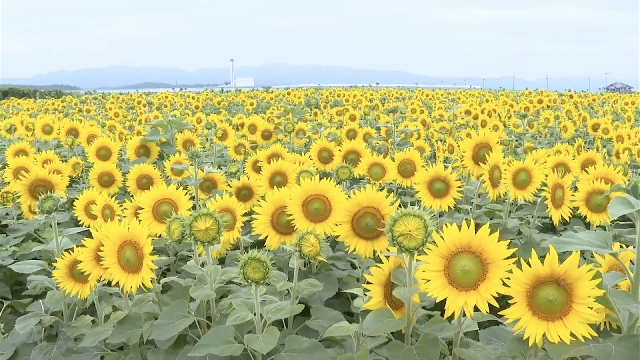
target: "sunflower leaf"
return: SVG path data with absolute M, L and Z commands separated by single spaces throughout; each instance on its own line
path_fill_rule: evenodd
M 404 317 L 396 318 L 391 310 L 387 307 L 383 307 L 370 312 L 364 320 L 362 327 L 362 333 L 369 336 L 377 336 L 397 331 L 403 328 L 406 322 Z
M 328 328 L 322 336 L 323 338 L 330 337 L 349 336 L 356 333 L 358 330 L 358 324 L 352 324 L 346 321 L 341 321 L 334 324 Z
M 624 215 L 627 215 L 640 210 L 640 200 L 639 200 L 628 194 L 623 195 L 625 196 L 620 196 L 613 198 L 610 202 L 608 206 L 608 210 L 610 215 L 610 219 L 613 220 L 618 218 Z
M 166 340 L 177 334 L 192 323 L 195 319 L 195 317 L 189 313 L 188 304 L 185 300 L 180 300 L 173 303 L 164 309 L 157 320 L 152 325 L 150 338 L 156 340 Z
M 273 326 L 268 326 L 265 330 L 261 335 L 251 334 L 246 334 L 244 337 L 244 341 L 246 345 L 252 349 L 257 351 L 262 354 L 265 355 L 274 348 L 277 344 L 279 339 L 280 333 L 278 329 Z
M 221 326 L 214 326 L 200 339 L 189 353 L 189 356 L 204 356 L 209 354 L 213 354 L 219 356 L 238 356 L 244 351 L 244 346 L 236 342 L 235 337 L 235 330 L 232 326 L 226 325 Z
M 544 245 L 549 246 L 553 246 L 557 252 L 580 251 L 591 251 L 596 252 L 601 255 L 608 254 L 617 252 L 612 249 L 612 233 L 601 231 L 583 231 L 578 233 L 572 232 L 568 232 L 559 237 L 557 236 L 550 239 L 544 242 Z
M 290 335 L 285 340 L 285 349 L 275 356 L 275 360 L 324 360 L 329 358 L 329 354 L 322 344 L 315 340 L 296 335 Z

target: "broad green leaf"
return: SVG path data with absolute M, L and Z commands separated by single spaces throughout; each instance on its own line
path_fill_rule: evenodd
M 405 287 L 401 286 L 403 287 L 397 287 L 397 288 L 393 290 L 392 294 L 405 303 L 405 304 L 409 302 L 415 294 L 419 293 L 420 290 L 416 288 L 409 288 Z
M 230 313 L 226 321 L 226 325 L 235 325 L 244 323 L 253 319 L 255 315 L 247 309 L 243 307 L 238 307 Z
M 440 342 L 438 338 L 429 334 L 423 334 L 415 345 L 411 346 L 407 346 L 402 342 L 395 340 L 387 345 L 386 352 L 389 359 L 400 360 L 438 360 L 440 357 Z
M 617 271 L 613 271 L 611 272 L 606 273 L 601 277 L 603 278 L 602 283 L 605 289 L 609 289 L 620 282 L 621 281 L 628 278 L 627 277 L 627 276 Z
M 470 360 L 495 360 L 498 355 L 496 352 L 492 351 L 488 348 L 479 343 L 475 343 L 474 345 L 468 348 L 459 348 L 455 350 L 461 359 Z
M 627 311 L 632 313 L 640 317 L 640 305 L 633 295 L 628 292 L 622 291 L 612 288 L 607 291 L 609 296 L 617 308 L 621 311 Z
M 554 360 L 560 360 L 588 355 L 592 356 L 598 360 L 637 360 L 640 353 L 640 335 L 625 335 L 616 338 L 615 340 L 609 343 L 597 343 L 595 339 L 590 343 L 585 344 L 577 341 L 573 342 L 569 345 L 563 343 L 555 344 L 548 344 L 546 347 L 549 354 Z
M 244 343 L 250 348 L 259 352 L 264 355 L 265 355 L 277 345 L 279 339 L 280 333 L 278 329 L 273 326 L 269 326 L 264 330 L 263 334 L 259 335 L 253 334 L 246 334 L 244 337 Z
M 68 345 L 68 341 L 56 341 L 58 342 L 50 343 L 45 342 L 37 345 L 32 351 L 30 359 L 33 360 L 58 360 L 63 358 L 62 353 Z
M 325 331 L 334 324 L 345 320 L 345 319 L 341 312 L 339 312 L 330 308 L 324 307 L 312 307 L 310 311 L 311 313 L 311 318 L 306 321 L 306 325 L 311 328 L 321 333 Z
M 25 333 L 32 330 L 41 320 L 46 319 L 52 319 L 53 317 L 47 314 L 43 313 L 39 313 L 33 312 L 35 313 L 30 313 L 22 316 L 17 319 L 15 323 L 14 328 L 17 332 L 21 333 Z
M 201 356 L 210 354 L 220 356 L 238 356 L 244 351 L 244 346 L 236 342 L 235 337 L 235 330 L 232 326 L 226 325 L 212 327 L 198 342 L 189 353 L 189 356 Z
M 82 334 L 84 334 L 91 329 L 93 317 L 88 315 L 81 315 L 68 325 L 64 329 L 65 332 L 69 337 L 74 338 Z
M 173 303 L 164 309 L 157 320 L 152 324 L 151 333 L 149 337 L 150 339 L 159 340 L 165 340 L 170 338 L 179 333 L 191 324 L 195 319 L 195 317 L 189 313 L 188 304 L 185 300 L 180 300 Z
M 640 200 L 636 199 L 632 196 L 628 194 L 624 194 L 626 195 L 616 197 L 611 200 L 608 206 L 609 215 L 611 220 L 617 219 L 618 217 L 632 213 L 640 210 Z
M 580 251 L 594 251 L 601 255 L 607 254 L 616 252 L 612 248 L 612 233 L 601 231 L 583 231 L 578 233 L 574 232 L 566 232 L 560 237 L 554 237 L 545 242 L 547 246 L 552 245 L 557 252 Z
M 285 348 L 280 353 L 275 356 L 275 360 L 325 360 L 329 358 L 329 353 L 322 344 L 315 340 L 296 335 L 290 335 L 285 340 Z
M 370 312 L 364 320 L 362 326 L 362 333 L 369 336 L 376 336 L 394 332 L 402 329 L 405 325 L 405 321 L 404 317 L 397 319 L 389 308 L 383 307 Z
M 95 327 L 88 331 L 80 344 L 81 347 L 90 347 L 94 346 L 103 340 L 108 338 L 111 334 L 113 330 L 113 325 L 106 323 L 107 324 L 102 324 Z
M 349 336 L 357 332 L 359 325 L 357 324 L 352 324 L 346 321 L 342 321 L 337 323 L 336 323 L 331 326 L 327 329 L 323 335 L 324 338 L 329 337 Z
M 297 304 L 292 307 L 290 301 L 283 301 L 276 303 L 265 306 L 263 310 L 264 317 L 268 324 L 272 323 L 274 321 L 283 319 L 287 318 L 291 315 L 296 315 L 303 311 L 305 306 L 302 304 Z
M 344 354 L 338 357 L 337 360 L 369 360 L 369 350 L 365 345 L 358 353 L 354 354 Z
M 106 341 L 110 343 L 116 343 L 123 342 L 129 345 L 131 345 L 139 342 L 143 329 L 142 314 L 132 312 L 127 314 L 117 322 L 110 336 Z
M 25 261 L 20 261 L 10 265 L 8 267 L 14 271 L 20 273 L 27 274 L 31 274 L 41 270 L 45 270 L 50 271 L 48 264 L 46 262 L 39 260 L 23 260 Z
M 501 320 L 495 316 L 491 314 L 487 314 L 480 312 L 476 312 L 472 315 L 471 319 L 476 322 L 493 321 L 497 321 L 501 322 Z
M 446 338 L 450 337 L 456 333 L 460 328 L 456 325 L 452 324 L 448 321 L 440 316 L 435 316 L 429 320 L 419 328 L 423 332 L 432 334 L 442 338 Z
M 300 297 L 304 297 L 317 292 L 321 291 L 323 288 L 323 284 L 317 280 L 313 278 L 309 278 L 300 282 L 297 289 Z

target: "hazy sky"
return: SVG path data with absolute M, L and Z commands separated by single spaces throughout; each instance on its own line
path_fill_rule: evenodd
M 443 1 L 366 0 L 208 0 L 137 0 L 133 1 L 111 0 L 0 0 L 0 69 L 2 77 L 25 77 L 57 70 L 67 70 L 114 65 L 147 65 L 182 68 L 189 71 L 210 67 L 227 67 L 233 57 L 237 66 L 276 63 L 334 65 L 383 70 L 397 70 L 432 76 L 517 76 L 523 78 L 534 78 L 582 75 L 601 76 L 605 72 L 611 73 L 610 78 L 638 76 L 640 32 L 639 0 L 453 0 Z

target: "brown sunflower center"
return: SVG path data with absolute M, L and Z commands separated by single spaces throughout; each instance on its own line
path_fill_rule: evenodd
M 178 206 L 176 202 L 172 199 L 167 198 L 163 198 L 155 202 L 152 208 L 152 214 L 155 220 L 156 221 L 164 224 L 174 213 L 178 213 Z
M 606 212 L 609 204 L 610 200 L 608 196 L 604 195 L 604 192 L 600 191 L 594 191 L 587 196 L 586 201 L 586 206 L 590 212 L 595 213 L 601 213 Z
M 563 163 L 559 163 L 554 166 L 553 169 L 556 173 L 562 177 L 570 173 L 570 168 L 568 164 Z
M 357 130 L 353 129 L 349 129 L 348 131 L 347 129 L 346 135 L 345 133 L 347 139 L 351 140 L 355 140 L 356 139 L 358 134 Z
M 254 192 L 252 188 L 247 186 L 241 186 L 235 191 L 235 195 L 237 199 L 241 202 L 245 203 L 250 201 L 252 200 L 254 196 Z
M 306 197 L 302 204 L 302 208 L 304 216 L 310 221 L 314 223 L 319 223 L 325 221 L 330 215 L 332 211 L 332 207 L 330 201 L 326 196 L 319 194 L 313 194 Z
M 408 159 L 404 159 L 399 162 L 397 167 L 398 171 L 399 174 L 404 178 L 410 178 L 416 173 L 417 167 L 415 163 L 412 160 Z
M 23 166 L 17 166 L 17 167 L 13 169 L 12 173 L 15 180 L 20 180 L 21 177 L 26 175 L 29 174 L 29 170 L 27 167 Z
M 485 143 L 481 143 L 474 146 L 472 153 L 472 158 L 475 164 L 478 165 L 486 163 L 488 155 L 492 152 L 492 148 L 490 144 Z
M 318 161 L 324 165 L 330 164 L 333 161 L 334 157 L 333 151 L 327 148 L 322 148 L 318 151 L 317 155 L 318 157 Z
M 145 174 L 141 175 L 136 178 L 136 185 L 138 189 L 143 190 L 147 190 L 151 188 L 154 184 L 153 178 L 149 175 Z
M 460 291 L 469 291 L 477 289 L 479 285 L 483 282 L 486 277 L 487 271 L 484 259 L 474 252 L 469 250 L 462 250 L 452 255 L 445 266 L 444 270 L 444 274 L 450 285 Z
M 25 156 L 25 157 L 29 155 L 28 151 L 24 149 L 19 149 L 14 152 L 14 158 L 21 157 Z
M 89 276 L 83 272 L 82 271 L 78 266 L 81 262 L 79 260 L 75 260 L 70 267 L 70 274 L 74 281 L 79 283 L 86 284 L 89 280 Z
M 528 301 L 528 308 L 538 317 L 546 321 L 553 321 L 564 318 L 571 309 L 571 288 L 563 281 L 554 280 L 550 281 L 544 281 L 537 284 L 530 289 L 527 295 Z
M 430 181 L 428 185 L 428 190 L 432 197 L 439 199 L 446 197 L 450 193 L 450 188 L 448 182 L 442 179 L 435 179 Z
M 384 218 L 379 210 L 374 207 L 368 206 L 360 209 L 354 214 L 351 220 L 351 227 L 353 232 L 359 237 L 366 240 L 372 240 L 378 238 L 383 234 Z
M 392 282 L 390 275 L 384 284 L 383 293 L 384 298 L 385 302 L 389 308 L 395 311 L 403 310 L 404 306 L 404 302 L 393 295 L 393 291 L 398 285 Z
M 531 182 L 532 179 L 531 174 L 527 169 L 519 169 L 514 172 L 512 179 L 512 183 L 515 188 L 519 190 L 524 190 L 528 187 L 530 186 Z
M 88 145 L 90 145 L 97 139 L 97 135 L 96 135 L 90 134 L 92 135 L 88 135 L 86 141 Z
M 281 206 L 274 210 L 271 217 L 271 225 L 274 230 L 278 233 L 282 235 L 289 235 L 295 232 L 295 229 L 288 216 L 285 211 L 286 210 L 286 206 Z
M 117 253 L 117 258 L 120 269 L 130 274 L 135 274 L 139 273 L 143 266 L 144 255 L 141 246 L 130 240 L 128 240 L 121 243 L 118 248 Z
M 456 149 L 454 145 L 452 144 L 448 144 L 447 148 L 447 152 L 450 156 L 451 155 L 455 154 Z
M 238 144 L 236 145 L 235 145 L 233 149 L 234 149 L 234 153 L 237 155 L 244 155 L 245 151 L 246 151 L 246 146 L 243 144 Z
M 501 166 L 495 165 L 489 170 L 489 181 L 492 188 L 497 188 L 500 186 L 502 177 L 502 173 L 500 167 Z
M 236 218 L 232 209 L 225 209 L 220 212 L 220 217 L 223 224 L 223 230 L 226 231 L 230 231 L 234 229 L 236 224 Z
M 247 126 L 247 129 L 249 133 L 253 135 L 254 134 L 256 133 L 258 129 L 257 130 L 257 126 L 255 124 L 251 124 Z
M 347 164 L 352 165 L 350 166 L 355 167 L 359 164 L 361 157 L 361 156 L 359 152 L 355 150 L 351 150 L 346 152 L 345 152 L 343 156 L 343 161 Z
M 282 172 L 277 172 L 273 174 L 270 176 L 269 181 L 270 188 L 280 188 L 286 186 L 288 182 L 288 178 L 286 174 Z
M 267 163 L 271 164 L 272 163 L 276 161 L 281 159 L 282 158 L 280 154 L 279 153 L 275 153 L 273 154 L 268 156 L 267 159 Z
M 387 171 L 387 170 L 383 164 L 377 163 L 372 163 L 367 170 L 367 173 L 371 180 L 376 181 L 380 181 L 385 178 Z
M 217 189 L 218 185 L 215 179 L 209 178 L 204 178 L 202 182 L 198 185 L 199 190 L 203 192 L 203 193 L 207 195 L 211 195 L 213 191 Z
M 46 179 L 36 179 L 30 184 L 29 189 L 29 193 L 33 199 L 38 199 L 40 196 L 54 191 L 54 186 L 52 182 Z
M 273 136 L 273 132 L 271 130 L 267 129 L 266 129 L 261 132 L 261 136 L 262 140 L 267 141 L 271 140 Z
M 76 140 L 79 136 L 79 130 L 76 128 L 71 128 L 66 131 L 67 136 L 71 136 L 75 138 Z
M 189 150 L 196 147 L 195 141 L 191 139 L 187 139 L 182 142 L 182 145 L 185 150 Z
M 218 132 L 216 137 L 218 140 L 223 142 L 227 140 L 229 137 L 228 131 L 225 129 L 220 129 Z
M 109 204 L 105 204 L 100 211 L 101 215 L 103 221 L 107 222 L 115 220 L 116 212 L 114 208 L 110 205 Z
M 106 188 L 111 187 L 115 182 L 115 177 L 111 172 L 105 171 L 107 172 L 103 172 L 98 175 L 98 183 L 101 187 Z
M 597 163 L 595 160 L 588 158 L 590 159 L 585 159 L 581 164 L 581 171 L 584 171 L 590 167 L 593 166 L 597 165 Z
M 135 152 L 136 157 L 141 158 L 139 157 L 144 157 L 149 158 L 151 152 L 150 148 L 146 145 L 145 144 L 141 144 L 136 147 Z
M 92 220 L 96 220 L 98 219 L 97 215 L 96 215 L 91 211 L 91 207 L 96 204 L 96 201 L 94 200 L 89 200 L 85 205 L 83 209 L 85 216 Z
M 552 205 L 555 209 L 559 209 L 560 208 L 564 205 L 565 199 L 565 191 L 564 187 L 560 184 L 555 184 L 551 187 L 550 192 L 550 200 Z
M 96 151 L 96 157 L 101 161 L 106 161 L 110 160 L 112 156 L 112 152 L 110 148 L 106 146 L 100 146 Z

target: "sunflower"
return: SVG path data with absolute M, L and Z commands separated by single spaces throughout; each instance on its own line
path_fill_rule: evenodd
M 371 183 L 375 185 L 393 181 L 394 169 L 393 171 L 394 166 L 393 162 L 389 159 L 380 155 L 369 155 L 363 158 L 362 158 L 358 166 L 354 169 L 357 175 L 367 177 Z
M 90 293 L 97 285 L 97 280 L 86 273 L 79 268 L 81 261 L 79 257 L 83 249 L 74 247 L 73 249 L 62 254 L 60 258 L 57 258 L 54 264 L 55 269 L 52 272 L 52 277 L 55 281 L 58 287 L 64 291 L 66 295 L 71 296 L 77 295 L 79 299 L 86 299 Z
M 577 187 L 577 193 L 576 193 L 573 206 L 577 208 L 577 212 L 584 217 L 588 223 L 597 226 L 609 223 L 610 219 L 608 208 L 609 203 L 613 198 L 625 194 L 620 192 L 613 192 L 607 193 L 611 187 L 602 180 L 593 180 L 589 182 L 579 181 Z
M 255 178 L 262 194 L 264 194 L 276 188 L 292 187 L 295 183 L 296 167 L 287 161 L 279 160 L 268 164 L 263 164 L 261 175 Z
M 594 150 L 583 151 L 576 159 L 576 164 L 579 168 L 581 173 L 587 172 L 590 168 L 594 166 L 603 164 L 602 156 Z
M 91 228 L 95 223 L 98 219 L 98 215 L 94 212 L 93 208 L 101 194 L 100 191 L 94 188 L 87 188 L 80 194 L 74 202 L 74 207 L 73 212 L 78 221 L 82 226 Z
M 625 184 L 624 177 L 621 171 L 617 169 L 614 165 L 602 163 L 590 167 L 585 170 L 579 177 L 579 183 L 589 183 L 593 181 L 600 180 L 607 185 L 611 186 L 615 184 Z
M 224 195 L 218 195 L 213 198 L 212 201 L 206 204 L 207 208 L 218 213 L 222 221 L 223 227 L 223 231 L 221 241 L 222 247 L 234 245 L 241 235 L 241 230 L 247 218 L 242 216 L 244 209 L 242 204 L 234 197 L 227 193 L 222 194 Z
M 235 197 L 243 206 L 243 213 L 250 211 L 252 207 L 259 199 L 259 189 L 257 184 L 255 180 L 250 179 L 243 175 L 240 179 L 234 180 L 228 183 L 228 188 L 229 186 L 231 192 Z
M 121 223 L 115 222 L 106 224 L 102 229 L 105 239 L 99 254 L 103 259 L 101 264 L 105 269 L 104 277 L 121 288 L 125 292 L 135 293 L 137 289 L 141 287 L 148 288 L 152 287 L 151 280 L 155 278 L 153 270 L 157 268 L 152 262 L 158 257 L 151 254 L 153 247 L 148 228 L 135 221 Z
M 255 179 L 259 179 L 261 173 L 263 168 L 258 153 L 254 153 L 247 157 L 245 162 L 244 171 L 246 175 L 250 178 Z
M 103 240 L 106 236 L 102 232 L 94 229 L 90 229 L 93 238 L 85 238 L 81 241 L 84 246 L 83 251 L 79 254 L 78 258 L 80 262 L 78 266 L 80 270 L 89 275 L 92 280 L 98 281 L 102 279 L 106 270 L 101 263 L 103 259 L 100 254 L 101 249 L 103 245 Z
M 596 269 L 603 275 L 609 272 L 617 272 L 627 276 L 627 273 L 620 263 L 616 259 L 613 255 L 607 254 L 603 257 L 594 252 L 593 254 L 600 267 Z M 616 241 L 613 245 L 612 250 L 616 251 L 619 259 L 626 268 L 629 269 L 630 261 L 635 259 L 634 249 L 633 246 L 628 247 Z M 629 292 L 631 287 L 630 279 L 628 278 L 616 284 L 616 287 L 623 291 Z
M 503 154 L 497 151 L 491 153 L 488 157 L 486 163 L 482 165 L 483 171 L 481 178 L 483 187 L 487 193 L 490 200 L 495 201 L 499 198 L 503 197 L 507 190 L 504 180 L 503 168 L 505 161 Z
M 427 168 L 423 178 L 414 183 L 413 187 L 416 191 L 416 195 L 421 201 L 424 207 L 437 211 L 447 211 L 455 206 L 455 200 L 462 197 L 461 189 L 462 183 L 457 178 L 451 167 L 445 169 L 443 163 L 437 163 Z
M 508 167 L 506 171 L 505 179 L 509 192 L 509 196 L 512 200 L 516 199 L 520 201 L 526 201 L 531 202 L 535 193 L 541 185 L 543 180 L 543 173 L 544 173 L 534 161 L 532 157 L 528 156 L 524 161 L 513 161 Z
M 336 146 L 332 143 L 325 139 L 318 139 L 311 145 L 310 152 L 311 158 L 315 166 L 318 170 L 325 171 L 332 171 L 339 162 L 339 158 L 337 152 Z
M 123 179 L 122 173 L 120 172 L 115 163 L 96 163 L 89 173 L 89 182 L 91 186 L 109 195 L 115 194 L 122 185 Z
M 22 173 L 21 179 L 15 183 L 15 190 L 19 192 L 20 196 L 20 202 L 24 205 L 35 204 L 42 195 L 49 193 L 54 193 L 64 198 L 66 194 L 66 183 L 64 178 L 60 175 L 49 173 L 46 169 L 38 168 L 34 168 L 27 174 Z
M 6 160 L 21 157 L 25 157 L 33 160 L 33 156 L 36 154 L 36 150 L 32 147 L 30 143 L 26 141 L 19 141 L 13 143 L 6 148 L 5 152 L 5 156 Z
M 275 161 L 282 159 L 287 159 L 288 154 L 288 150 L 280 144 L 278 143 L 272 145 L 268 148 L 259 152 L 259 158 L 262 163 L 269 164 Z
M 223 172 L 217 170 L 215 171 L 205 173 L 203 170 L 198 170 L 198 179 L 202 179 L 198 185 L 198 192 L 199 196 L 203 198 L 207 198 L 212 196 L 214 191 L 224 191 L 227 185 L 227 181 L 225 176 Z
M 118 147 L 113 141 L 108 138 L 104 137 L 100 137 L 95 139 L 86 149 L 87 161 L 94 163 L 101 163 L 106 162 L 117 163 L 119 156 L 118 151 Z
M 201 148 L 200 144 L 200 140 L 197 135 L 189 131 L 184 131 L 176 134 L 176 149 L 181 152 L 186 153 L 192 150 L 198 150 Z
M 490 131 L 481 131 L 477 134 L 474 134 L 470 139 L 466 139 L 461 143 L 462 157 L 462 164 L 467 170 L 473 174 L 481 175 L 482 169 L 481 164 L 486 163 L 489 154 L 495 151 L 501 151 L 500 141 L 496 134 Z
M 286 211 L 290 216 L 293 223 L 297 230 L 303 231 L 310 230 L 314 230 L 322 235 L 330 234 L 334 228 L 337 217 L 338 209 L 343 206 L 346 200 L 346 196 L 340 187 L 332 179 L 319 179 L 319 177 L 315 177 L 310 179 L 301 179 L 300 185 L 291 188 L 291 194 L 290 198 L 287 202 Z
M 160 150 L 159 146 L 156 143 L 148 141 L 142 141 L 143 137 L 141 136 L 134 136 L 127 142 L 126 149 L 127 159 L 131 161 L 141 158 L 146 158 L 146 162 L 149 163 L 155 161 L 159 154 Z
M 359 165 L 361 159 L 371 155 L 365 144 L 359 141 L 346 141 L 339 147 L 337 157 L 338 161 L 349 165 L 355 168 Z
M 49 164 L 55 161 L 59 161 L 61 160 L 59 156 L 52 150 L 45 150 L 47 151 L 42 151 L 36 154 L 34 158 L 34 161 L 36 165 L 40 167 L 44 167 Z
M 134 197 L 134 201 L 140 205 L 139 214 L 140 221 L 149 231 L 152 236 L 164 236 L 166 220 L 175 214 L 180 215 L 188 216 L 191 211 L 192 204 L 185 190 L 179 189 L 174 183 L 168 186 L 163 183 L 161 183 Z
M 264 199 L 259 201 L 254 208 L 255 212 L 252 222 L 252 233 L 261 239 L 265 239 L 265 248 L 269 250 L 274 250 L 284 243 L 290 246 L 295 240 L 295 234 L 296 230 L 292 223 L 291 218 L 286 212 L 286 206 L 287 202 L 290 197 L 290 190 L 287 188 L 279 189 L 277 188 L 266 194 Z
M 425 176 L 426 172 L 424 169 L 424 163 L 420 154 L 416 149 L 408 149 L 394 154 L 394 177 L 397 181 L 399 185 L 406 187 L 410 187 L 413 182 L 417 181 Z
M 231 126 L 225 123 L 221 123 L 217 125 L 215 133 L 215 140 L 222 145 L 227 146 L 234 140 L 235 134 Z
M 127 200 L 124 202 L 123 209 L 123 216 L 124 220 L 129 221 L 135 220 L 140 221 L 139 215 L 140 213 L 141 207 L 136 201 L 132 200 Z
M 180 153 L 176 153 L 168 158 L 164 163 L 164 171 L 169 179 L 178 181 L 183 179 L 191 175 L 190 167 L 190 162 L 184 154 Z
M 94 141 L 102 136 L 102 131 L 99 127 L 93 126 L 84 126 L 82 129 L 81 134 L 80 143 L 86 148 L 90 146 Z
M 149 190 L 152 187 L 162 182 L 161 173 L 155 166 L 145 163 L 140 163 L 131 167 L 127 176 L 126 185 L 129 192 L 132 196 L 134 196 L 141 192 Z
M 555 173 L 562 177 L 567 176 L 571 177 L 579 175 L 579 170 L 576 165 L 576 162 L 571 158 L 573 157 L 563 154 L 559 155 L 555 155 L 551 156 L 546 159 L 545 164 L 550 173 Z
M 534 249 L 528 264 L 521 262 L 522 269 L 513 268 L 512 273 L 506 281 L 508 289 L 505 294 L 511 296 L 510 307 L 499 313 L 506 317 L 506 323 L 517 322 L 512 330 L 516 333 L 524 332 L 524 340 L 529 339 L 529 347 L 535 343 L 540 348 L 543 344 L 543 335 L 552 343 L 557 343 L 561 340 L 569 345 L 573 335 L 581 341 L 597 335 L 589 325 L 598 322 L 598 315 L 593 309 L 597 307 L 596 298 L 605 292 L 597 287 L 601 279 L 594 279 L 596 272 L 591 265 L 580 266 L 580 252 L 573 252 L 563 263 L 559 265 L 557 251 L 551 245 L 543 265 Z
M 499 293 L 505 293 L 506 289 L 503 285 L 503 280 L 509 273 L 515 259 L 508 258 L 516 249 L 509 249 L 509 241 L 499 241 L 499 232 L 491 234 L 489 224 L 483 226 L 476 231 L 474 220 L 464 221 L 459 229 L 456 223 L 445 224 L 441 234 L 434 232 L 432 236 L 435 243 L 429 243 L 425 255 L 417 257 L 420 262 L 424 260 L 425 264 L 418 267 L 416 277 L 423 290 L 438 301 L 446 300 L 444 317 L 449 317 L 452 313 L 457 319 L 463 310 L 467 316 L 472 316 L 475 306 L 483 313 L 489 313 L 489 304 L 499 307 L 495 299 Z
M 93 224 L 93 226 L 101 226 L 101 225 L 109 222 L 118 221 L 120 216 L 122 215 L 122 207 L 115 198 L 109 196 L 103 193 L 101 193 L 96 200 L 94 205 L 91 208 L 92 213 L 96 214 L 97 218 Z
M 39 117 L 36 121 L 35 127 L 35 131 L 34 135 L 39 139 L 47 141 L 55 139 L 58 133 L 58 125 L 54 117 L 48 116 L 42 116 L 44 117 Z
M 574 197 L 571 187 L 573 180 L 573 176 L 562 176 L 553 171 L 547 176 L 546 185 L 544 188 L 543 193 L 547 207 L 547 211 L 551 219 L 556 226 L 563 220 L 567 221 L 572 217 Z
M 75 178 L 76 178 L 80 177 L 83 173 L 84 167 L 84 162 L 81 158 L 77 157 L 73 157 L 68 160 L 66 164 L 67 166 L 67 173 L 71 176 Z
M 229 156 L 234 160 L 240 160 L 238 161 L 244 160 L 245 154 L 250 151 L 249 145 L 248 141 L 247 141 L 243 139 L 237 139 L 228 149 Z
M 4 170 L 3 178 L 4 182 L 11 186 L 21 180 L 22 177 L 27 175 L 34 170 L 36 166 L 33 162 L 33 158 L 30 158 L 21 156 L 16 158 L 6 158 L 7 166 Z
M 363 274 L 369 283 L 361 285 L 367 290 L 366 295 L 371 298 L 363 305 L 365 309 L 372 310 L 387 307 L 391 310 L 396 318 L 407 316 L 404 302 L 393 295 L 393 292 L 398 285 L 392 281 L 392 272 L 398 268 L 405 268 L 405 265 L 401 258 L 393 256 L 388 258 L 381 255 L 380 258 L 382 263 L 370 268 L 370 274 Z M 419 303 L 419 294 L 414 294 L 411 301 L 415 304 Z
M 379 191 L 373 185 L 353 192 L 344 204 L 336 209 L 336 226 L 333 232 L 338 236 L 338 240 L 344 243 L 350 252 L 355 253 L 364 258 L 372 258 L 375 252 L 381 252 L 387 249 L 389 242 L 384 231 L 386 223 L 395 211 L 398 204 L 393 197 L 385 192 Z

